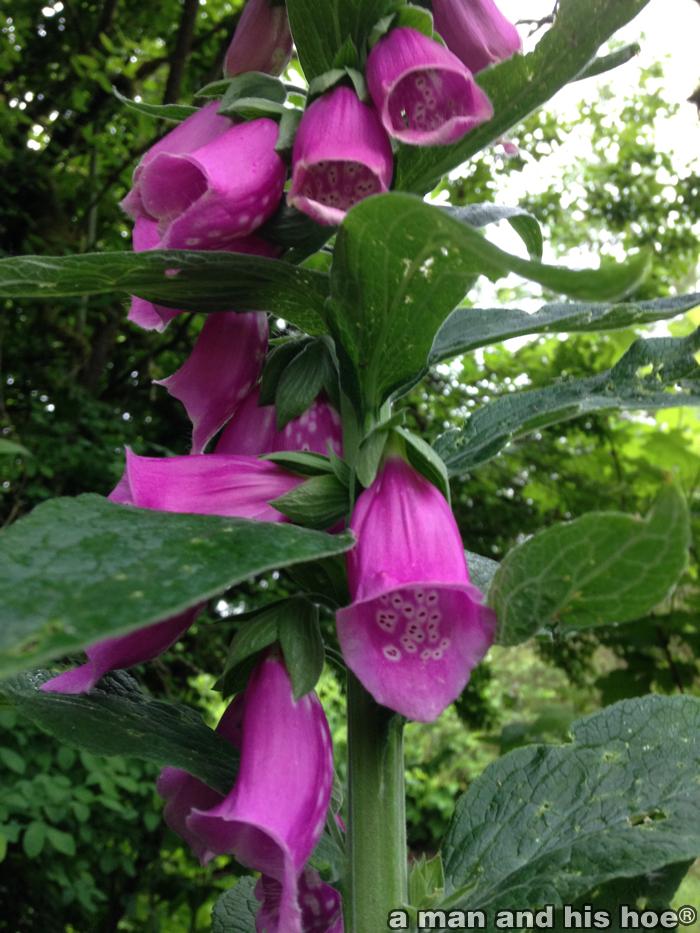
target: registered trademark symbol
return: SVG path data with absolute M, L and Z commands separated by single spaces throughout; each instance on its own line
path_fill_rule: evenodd
M 697 917 L 697 910 L 691 906 L 683 906 L 678 912 L 679 921 L 683 926 L 688 926 L 694 923 Z

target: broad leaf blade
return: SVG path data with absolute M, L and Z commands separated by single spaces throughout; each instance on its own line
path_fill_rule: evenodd
M 47 502 L 3 532 L 0 538 L 0 564 L 4 569 L 0 582 L 0 677 L 109 637 L 119 635 L 173 615 L 259 572 L 342 552 L 353 544 L 350 534 L 329 535 L 288 525 L 204 515 L 186 515 L 121 506 L 93 494 Z
M 445 212 L 412 196 L 393 193 L 368 198 L 349 211 L 338 233 L 331 279 L 330 323 L 339 347 L 340 366 L 350 397 L 358 381 L 366 406 L 372 411 L 425 365 L 437 330 L 481 273 L 494 277 L 512 271 L 562 293 L 581 298 L 605 298 L 623 294 L 637 285 L 646 270 L 646 257 L 640 254 L 624 265 L 605 266 L 598 270 L 570 270 L 527 260 L 505 253 L 468 225 L 455 220 Z
M 257 882 L 255 878 L 243 877 L 234 886 L 223 893 L 217 900 L 212 911 L 211 924 L 211 933 L 256 933 L 255 918 L 260 907 L 260 902 L 254 897 L 254 889 Z
M 685 567 L 690 536 L 689 518 L 685 501 L 675 487 L 669 486 L 662 492 L 649 515 L 643 520 L 617 512 L 589 513 L 574 521 L 549 528 L 512 550 L 501 563 L 489 590 L 489 601 L 499 617 L 499 641 L 504 644 L 519 644 L 544 627 L 556 625 L 565 630 L 590 628 L 602 624 L 625 622 L 641 618 L 666 597 Z
M 584 894 L 615 879 L 632 879 L 700 855 L 700 788 L 696 776 L 696 762 L 700 754 L 700 699 L 685 696 L 671 697 L 652 696 L 621 702 L 573 724 L 574 745 L 562 747 L 532 746 L 513 751 L 488 767 L 459 801 L 443 845 L 446 894 L 467 889 L 454 906 L 487 911 L 492 930 L 494 912 L 573 903 Z
M 271 311 L 312 334 L 324 334 L 323 305 L 328 292 L 327 275 L 277 260 L 235 253 L 182 250 L 149 250 L 140 252 L 113 252 L 60 257 L 42 256 L 12 257 L 0 260 L 0 296 L 7 298 L 23 297 L 50 298 L 122 291 L 164 306 L 189 311 L 205 312 L 236 311 Z
M 432 365 L 478 348 L 491 345 L 513 337 L 540 333 L 579 332 L 583 333 L 637 327 L 674 317 L 700 305 L 700 294 L 695 294 L 636 302 L 608 303 L 549 303 L 533 314 L 518 309 L 494 308 L 458 307 L 451 313 L 437 332 L 428 360 Z
M 154 761 L 163 766 L 179 768 L 199 778 L 220 793 L 227 794 L 233 785 L 238 769 L 239 754 L 233 746 L 205 724 L 197 713 L 185 706 L 154 700 L 141 691 L 136 681 L 123 671 L 109 672 L 86 696 L 42 692 L 37 688 L 54 674 L 44 671 L 23 673 L 0 684 L 0 693 L 44 730 L 62 742 L 97 755 L 125 755 Z
M 444 175 L 486 147 L 494 143 L 507 131 L 545 103 L 562 87 L 577 77 L 589 64 L 602 44 L 615 32 L 636 16 L 649 0 L 560 0 L 554 24 L 545 34 L 533 52 L 524 56 L 516 56 L 478 75 L 477 82 L 488 95 L 494 108 L 493 118 L 477 127 L 456 143 L 447 146 L 433 147 L 399 146 L 396 187 L 401 190 L 412 191 L 423 194 L 432 189 Z
M 687 337 L 637 339 L 614 367 L 595 376 L 560 383 L 541 389 L 504 395 L 484 405 L 468 418 L 463 429 L 451 429 L 437 439 L 433 447 L 446 463 L 449 474 L 453 475 L 476 467 L 495 457 L 512 438 L 530 433 L 543 426 L 572 418 L 585 412 L 606 409 L 659 409 L 700 405 L 700 369 L 694 356 L 700 346 L 700 328 Z

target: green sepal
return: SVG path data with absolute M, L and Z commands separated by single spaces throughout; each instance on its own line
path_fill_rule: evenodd
M 293 207 L 289 206 L 283 198 L 275 212 L 255 233 L 269 243 L 287 250 L 282 258 L 286 262 L 297 264 L 319 251 L 336 232 L 336 227 L 319 224 L 307 215 Z M 299 111 L 287 110 L 280 123 L 280 134 L 276 151 L 280 152 L 279 148 L 288 114 L 295 119 Z
M 296 596 L 286 601 L 285 613 L 279 618 L 279 637 L 286 665 L 292 684 L 295 702 L 313 690 L 322 674 L 325 658 L 324 647 L 319 625 L 317 607 L 304 597 Z
M 342 69 L 349 68 L 360 69 L 360 62 L 357 49 L 350 35 L 348 35 L 344 43 L 335 56 L 333 63 L 333 69 Z
M 347 487 L 331 472 L 321 476 L 315 476 L 281 496 L 269 502 L 273 507 L 284 514 L 293 522 L 317 530 L 327 530 L 347 516 L 349 509 L 349 493 Z
M 401 437 L 405 445 L 406 458 L 411 465 L 441 491 L 450 504 L 451 500 L 447 469 L 444 462 L 429 444 L 418 436 L 401 427 L 394 427 L 393 432 Z
M 413 864 L 409 874 L 409 904 L 416 909 L 430 909 L 439 906 L 443 898 L 445 882 L 441 855 L 438 851 L 436 856 L 430 860 L 426 859 L 425 853 L 422 853 L 421 858 Z
M 357 478 L 366 489 L 374 482 L 389 435 L 388 431 L 377 428 L 368 435 L 361 443 L 355 467 Z
M 335 475 L 346 487 L 350 487 L 352 476 L 352 470 L 345 460 L 338 456 L 332 448 L 329 441 L 328 443 L 329 459 L 332 471 Z
M 282 82 L 278 79 L 266 74 L 258 72 L 248 72 L 230 80 L 223 95 L 219 114 L 232 104 L 241 99 L 262 99 L 279 104 L 284 104 L 288 93 Z
M 331 558 L 295 564 L 286 571 L 295 583 L 314 596 L 315 600 L 328 605 L 332 610 L 349 605 L 351 601 L 348 582 L 345 558 L 340 556 Z
M 280 118 L 279 127 L 278 140 L 273 149 L 290 163 L 292 155 L 296 133 L 303 114 L 303 110 L 296 108 L 285 108 Z
M 263 118 L 269 118 L 278 121 L 288 112 L 288 108 L 281 104 L 262 98 L 251 98 L 240 98 L 225 107 L 219 108 L 218 114 L 231 117 L 239 117 L 246 121 L 251 121 Z
M 330 375 L 335 372 L 335 365 L 328 342 L 325 338 L 319 338 L 308 343 L 299 354 L 294 357 L 284 369 L 280 376 L 275 393 L 275 404 L 277 428 L 279 432 L 291 421 L 299 417 L 308 409 L 319 393 Z
M 274 404 L 278 385 L 281 375 L 294 358 L 311 342 L 312 338 L 305 335 L 298 338 L 288 339 L 276 346 L 268 356 L 263 371 L 258 406 L 265 406 Z
M 316 98 L 330 91 L 347 78 L 346 67 L 338 68 L 334 67 L 320 74 L 309 83 L 307 102 L 310 103 Z

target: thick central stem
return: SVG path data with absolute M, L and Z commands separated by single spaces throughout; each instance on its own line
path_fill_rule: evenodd
M 402 906 L 408 900 L 407 879 L 403 737 L 403 718 L 376 703 L 352 673 L 348 672 L 348 803 L 347 872 L 344 890 L 345 933 L 381 933 L 386 930 L 389 912 Z

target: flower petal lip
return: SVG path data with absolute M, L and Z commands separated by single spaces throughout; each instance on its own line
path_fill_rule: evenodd
M 487 97 L 474 81 L 471 73 L 454 54 L 416 30 L 400 26 L 380 40 L 371 51 L 367 63 L 367 80 L 370 94 L 380 115 L 382 123 L 388 133 L 406 143 L 418 145 L 440 145 L 455 142 L 480 123 L 493 117 L 493 109 Z
M 390 141 L 373 108 L 362 103 L 354 92 L 347 87 L 341 86 L 312 102 L 303 115 L 295 139 L 292 162 L 292 181 L 287 201 L 322 224 L 341 224 L 346 212 L 356 203 L 371 194 L 387 192 L 393 174 L 393 158 Z
M 224 61 L 224 74 L 230 78 L 246 72 L 255 71 L 278 76 L 284 71 L 291 58 L 293 43 L 285 4 L 272 6 L 268 0 L 249 0 L 243 10 Z
M 492 64 L 505 60 L 522 50 L 522 41 L 517 29 L 500 11 L 493 0 L 433 0 L 433 13 L 435 29 L 443 38 L 448 48 L 475 74 Z
M 140 194 L 145 210 L 158 220 L 158 230 L 165 248 L 213 248 L 249 234 L 272 215 L 282 195 L 286 176 L 286 164 L 274 150 L 280 129 L 272 119 L 261 118 L 234 126 L 210 142 L 188 154 L 157 153 L 146 165 L 140 178 Z
M 121 206 L 134 221 L 140 216 L 155 219 L 148 214 L 141 199 L 140 180 L 145 167 L 161 152 L 173 154 L 189 153 L 207 144 L 234 126 L 232 120 L 217 113 L 221 101 L 212 101 L 200 110 L 190 116 L 155 144 L 147 151 L 134 171 L 132 191 L 121 201 Z
M 164 380 L 156 380 L 156 384 L 164 385 L 172 396 L 182 401 L 193 424 L 192 454 L 202 453 L 207 443 L 233 414 L 245 399 L 260 375 L 265 360 L 268 338 L 267 315 L 263 312 L 236 313 L 230 312 L 209 315 L 190 355 L 181 368 Z
M 351 669 L 378 702 L 416 721 L 433 721 L 464 689 L 474 666 L 484 657 L 492 642 L 496 624 L 495 612 L 483 605 L 480 591 L 470 583 L 461 537 L 449 506 L 439 490 L 401 458 L 393 455 L 386 460 L 373 485 L 359 496 L 350 526 L 359 539 L 356 548 L 347 555 L 348 577 L 353 603 L 337 613 L 337 632 L 344 658 Z

